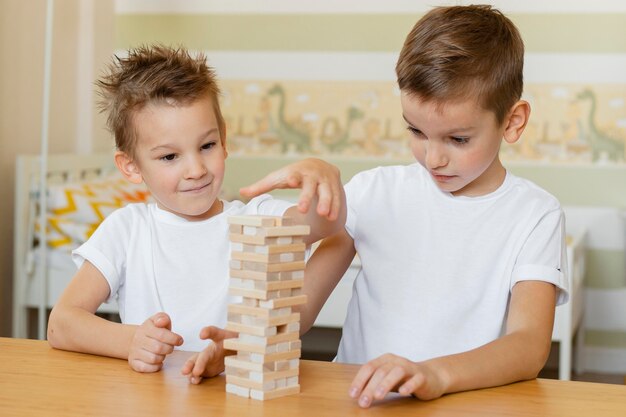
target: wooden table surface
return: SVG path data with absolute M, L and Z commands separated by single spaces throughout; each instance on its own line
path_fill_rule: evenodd
M 348 416 L 357 415 L 378 416 L 382 415 L 407 416 L 557 416 L 562 417 L 585 416 L 626 416 L 626 386 L 540 379 L 494 388 L 448 395 L 436 400 L 424 402 L 411 398 L 395 396 L 363 410 L 346 393 L 358 366 L 312 361 L 301 361 L 301 394 L 261 402 L 225 393 L 223 376 L 205 380 L 201 385 L 190 385 L 185 377 L 180 375 L 180 367 L 188 354 L 184 352 L 176 352 L 169 356 L 161 373 L 141 374 L 131 370 L 126 361 L 89 355 L 54 350 L 44 341 L 0 338 L 0 416 L 212 416 L 217 415 L 250 416 L 306 416 L 319 417 L 331 415 Z

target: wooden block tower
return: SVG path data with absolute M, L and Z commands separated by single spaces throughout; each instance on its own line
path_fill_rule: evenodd
M 243 297 L 242 303 L 228 305 L 227 329 L 239 333 L 238 338 L 224 340 L 224 348 L 238 352 L 225 358 L 226 392 L 259 400 L 271 399 L 300 392 L 299 378 L 299 360 L 301 352 L 301 343 L 299 338 L 300 314 L 292 312 L 292 307 L 306 302 L 306 295 L 301 294 L 304 276 L 305 248 L 302 237 L 310 233 L 309 225 L 295 225 L 289 217 L 253 216 L 229 216 L 231 248 L 229 294 Z

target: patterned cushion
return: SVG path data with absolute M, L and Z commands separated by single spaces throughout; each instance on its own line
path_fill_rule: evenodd
M 50 185 L 48 189 L 47 208 L 48 215 L 47 230 L 47 242 L 50 247 L 71 250 L 78 246 L 87 240 L 106 216 L 116 209 L 130 203 L 149 202 L 150 195 L 144 184 L 135 185 L 129 182 L 118 173 L 104 178 L 94 180 L 54 185 Z

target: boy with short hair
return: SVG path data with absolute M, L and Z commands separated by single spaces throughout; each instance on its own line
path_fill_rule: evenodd
M 230 333 L 201 328 L 202 324 L 225 325 L 228 297 L 229 228 L 226 220 L 229 215 L 287 215 L 311 226 L 311 234 L 304 240 L 308 244 L 338 231 L 345 222 L 345 197 L 337 168 L 320 160 L 309 159 L 288 166 L 267 176 L 261 183 L 266 188 L 302 188 L 298 206 L 263 195 L 247 203 L 222 201 L 219 197 L 225 171 L 226 131 L 218 100 L 219 90 L 213 73 L 202 54 L 193 57 L 185 50 L 152 45 L 131 50 L 127 58 L 118 58 L 108 74 L 98 82 L 103 100 L 103 109 L 108 112 L 108 126 L 115 135 L 116 145 L 115 162 L 121 173 L 132 183 L 145 183 L 157 204 L 132 204 L 109 215 L 87 242 L 72 253 L 79 270 L 52 310 L 48 328 L 48 341 L 56 348 L 127 359 L 134 371 L 154 372 L 160 369 L 166 356 L 176 348 L 199 351 L 205 348 L 221 352 L 221 360 L 203 364 L 204 369 L 191 380 L 220 373 L 224 369 L 221 341 Z M 106 299 L 117 299 L 122 324 L 107 321 L 96 316 L 95 311 Z M 215 343 L 210 344 L 203 339 L 213 339 Z
M 511 21 L 490 6 L 437 7 L 420 19 L 405 40 L 396 68 L 401 95 L 401 103 L 416 164 L 373 169 L 356 175 L 346 186 L 348 213 L 345 230 L 324 240 L 307 264 L 304 292 L 310 297 L 302 310 L 302 330 L 306 332 L 357 252 L 363 265 L 355 281 L 336 361 L 362 364 L 348 392 L 364 408 L 394 390 L 423 399 L 433 399 L 447 393 L 499 385 L 536 377 L 547 359 L 550 348 L 555 304 L 567 301 L 564 216 L 558 201 L 539 187 L 506 171 L 498 157 L 502 139 L 511 144 L 519 139 L 529 119 L 530 105 L 521 99 L 524 46 L 519 33 Z

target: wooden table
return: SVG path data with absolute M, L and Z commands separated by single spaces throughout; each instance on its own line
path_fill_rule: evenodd
M 357 415 L 377 416 L 381 415 L 408 416 L 568 416 L 626 416 L 626 386 L 540 379 L 495 388 L 448 395 L 436 400 L 425 402 L 410 398 L 396 396 L 376 404 L 369 409 L 361 409 L 347 394 L 349 385 L 356 371 L 357 366 L 313 361 L 301 361 L 301 394 L 262 402 L 224 393 L 224 376 L 206 380 L 201 385 L 190 385 L 185 377 L 180 375 L 180 367 L 188 354 L 184 352 L 176 352 L 169 356 L 161 373 L 141 374 L 131 370 L 126 361 L 54 350 L 44 341 L 0 338 L 0 416 L 210 416 L 221 415 L 244 416 L 307 416 L 322 417 L 332 415 L 346 416 Z

